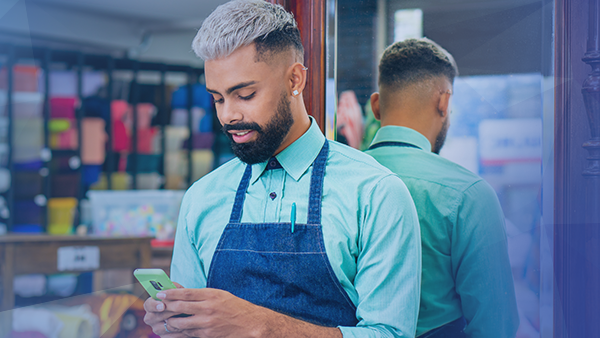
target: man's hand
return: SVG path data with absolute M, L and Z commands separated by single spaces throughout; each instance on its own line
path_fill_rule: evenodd
M 240 298 L 234 296 L 228 292 L 216 289 L 206 288 L 204 289 L 191 289 L 169 290 L 159 293 L 158 298 L 162 299 L 166 306 L 171 312 L 193 314 L 193 317 L 181 318 L 172 318 L 167 321 L 169 331 L 184 333 L 185 336 L 194 337 L 259 337 L 265 324 L 267 309 L 255 305 Z
M 144 317 L 144 321 L 147 325 L 151 326 L 154 333 L 162 337 L 175 338 L 186 337 L 185 334 L 179 333 L 168 333 L 166 330 L 165 323 L 166 319 L 167 319 L 180 314 L 166 309 L 165 304 L 161 301 L 154 300 L 151 296 L 144 302 L 144 307 L 146 314 Z M 177 283 L 174 283 L 178 289 L 183 289 L 183 286 Z
M 334 337 L 338 338 L 342 336 L 339 329 L 319 326 L 304 322 L 284 315 L 263 307 L 258 306 L 222 290 L 209 288 L 199 289 L 182 289 L 167 290 L 160 292 L 157 297 L 162 299 L 165 307 L 163 311 L 156 310 L 156 305 L 152 307 L 157 302 L 151 299 L 146 302 L 146 310 L 150 309 L 155 312 L 151 315 L 147 314 L 145 318 L 146 323 L 152 327 L 155 333 L 167 338 L 186 337 L 220 338 L 225 337 L 245 338 L 264 337 L 316 337 L 323 338 Z M 189 314 L 193 316 L 182 318 L 170 318 L 170 316 L 182 313 Z M 173 333 L 166 333 L 164 325 L 165 321 L 167 324 L 166 329 Z

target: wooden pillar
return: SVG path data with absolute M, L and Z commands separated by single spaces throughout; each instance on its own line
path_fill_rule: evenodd
M 555 276 L 554 293 L 554 337 L 595 337 L 600 330 L 600 221 L 600 0 L 573 1 L 565 0 L 556 0 L 555 63 L 555 193 L 554 272 Z
M 308 75 L 307 84 L 303 93 L 304 99 L 308 113 L 314 117 L 323 131 L 325 127 L 325 95 L 326 71 L 326 0 L 269 0 L 271 3 L 280 4 L 287 10 L 293 13 L 298 24 L 305 52 L 305 66 L 308 67 Z

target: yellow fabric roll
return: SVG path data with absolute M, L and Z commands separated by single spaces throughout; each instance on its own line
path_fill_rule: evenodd
M 59 335 L 59 338 L 70 338 L 74 337 L 83 338 L 93 338 L 93 331 L 91 323 L 83 318 L 76 316 L 58 312 L 53 313 L 63 322 L 64 326 Z

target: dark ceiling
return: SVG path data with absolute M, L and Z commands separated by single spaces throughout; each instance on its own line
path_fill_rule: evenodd
M 551 72 L 552 2 L 545 0 L 494 1 L 486 0 L 425 0 L 415 1 L 389 0 L 388 5 L 388 32 L 393 32 L 393 14 L 397 9 L 418 8 L 423 9 L 423 27 L 424 35 L 437 42 L 449 51 L 455 58 L 462 75 L 502 74 L 515 73 L 542 73 L 547 75 Z

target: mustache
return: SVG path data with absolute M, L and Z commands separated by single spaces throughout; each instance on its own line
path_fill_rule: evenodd
M 239 122 L 241 123 L 231 124 L 224 124 L 222 127 L 222 131 L 227 134 L 228 131 L 233 130 L 254 130 L 260 133 L 262 132 L 262 128 L 255 122 Z

